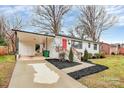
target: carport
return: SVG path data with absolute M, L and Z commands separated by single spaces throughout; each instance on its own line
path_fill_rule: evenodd
M 17 55 L 22 56 L 29 56 L 27 57 L 37 56 L 36 53 L 37 55 L 36 46 L 37 44 L 39 47 L 39 48 L 38 52 L 42 54 L 40 55 L 42 55 L 43 50 L 50 50 L 50 45 L 51 45 L 54 38 L 54 36 L 52 35 L 40 34 L 32 32 L 23 31 L 17 30 L 12 30 L 15 31 L 16 35 L 15 33 L 16 37 L 16 42 L 17 40 L 16 45 L 17 50 L 16 48 Z

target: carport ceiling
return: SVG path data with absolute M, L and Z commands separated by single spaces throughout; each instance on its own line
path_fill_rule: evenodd
M 40 35 L 30 33 L 18 32 L 17 31 L 17 36 L 21 42 L 22 41 L 29 42 L 42 43 L 46 41 L 46 38 L 49 39 L 55 38 L 53 37 L 52 37 Z

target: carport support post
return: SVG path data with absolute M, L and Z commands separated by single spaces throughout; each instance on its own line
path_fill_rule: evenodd
M 47 49 L 47 35 L 46 37 L 46 51 Z
M 18 54 L 17 50 L 18 52 L 17 43 L 18 43 L 17 36 L 17 32 L 15 30 L 15 49 L 16 47 L 15 51 L 16 49 L 15 54 L 15 60 L 17 60 L 17 52 Z

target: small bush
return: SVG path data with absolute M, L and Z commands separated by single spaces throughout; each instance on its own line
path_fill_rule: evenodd
M 70 49 L 69 55 L 69 59 L 72 63 L 73 61 L 73 57 L 74 57 L 72 49 L 72 46 Z
M 83 57 L 81 55 L 81 61 L 84 61 Z
M 90 60 L 93 56 L 92 53 L 88 53 L 88 57 Z
M 84 54 L 83 61 L 88 61 L 88 51 L 86 50 L 85 49 Z
M 61 61 L 65 61 L 65 52 L 60 52 L 59 55 L 59 60 Z
M 115 55 L 114 51 L 113 53 L 112 51 L 111 55 Z
M 100 54 L 99 53 L 95 53 L 94 55 L 96 58 L 100 58 Z
M 105 58 L 105 56 L 106 58 L 105 53 L 100 53 L 100 58 Z
M 6 46 L 7 45 L 6 41 L 2 38 L 0 36 L 0 46 Z
M 96 56 L 93 56 L 92 59 L 96 59 Z

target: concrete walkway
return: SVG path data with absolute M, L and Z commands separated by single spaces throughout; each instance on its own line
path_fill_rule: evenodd
M 66 73 L 74 72 L 88 67 L 94 66 L 94 64 L 86 63 L 81 63 L 81 64 L 76 66 L 70 67 L 63 69 L 61 70 L 64 71 Z
M 26 61 L 19 60 L 16 64 L 11 80 L 9 86 L 9 88 L 82 88 L 87 86 L 84 86 L 77 81 L 72 78 L 62 71 L 58 69 L 54 66 L 48 62 L 44 60 L 40 61 L 36 60 L 38 61 L 33 60 L 33 61 L 24 60 Z M 42 75 L 39 75 L 40 73 L 37 73 L 35 69 L 31 66 L 29 65 L 32 64 L 40 64 L 38 63 L 43 64 L 45 63 L 45 67 L 44 68 L 46 68 L 50 70 L 54 73 L 56 73 L 58 77 L 57 76 L 56 82 L 50 83 L 45 83 L 35 82 L 35 80 L 34 80 L 36 75 L 39 76 L 41 76 L 40 79 L 41 81 L 42 76 L 47 78 L 47 79 L 51 79 L 52 77 L 51 78 L 48 74 L 47 76 L 44 72 L 46 71 L 42 71 Z M 42 68 L 38 68 L 41 70 L 42 70 L 43 67 L 40 67 Z M 46 73 L 48 73 L 47 71 Z M 54 74 L 53 76 L 55 76 Z M 44 70 L 46 69 L 43 69 Z

